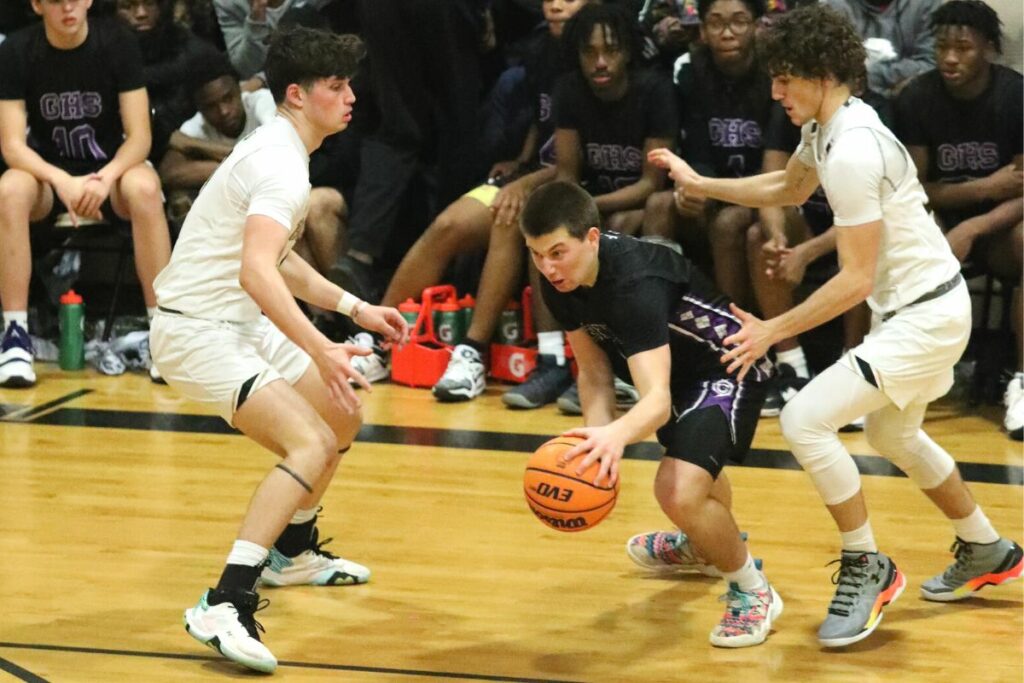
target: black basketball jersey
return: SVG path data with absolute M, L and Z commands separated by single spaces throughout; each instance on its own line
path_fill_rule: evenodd
M 17 31 L 0 45 L 0 100 L 25 100 L 31 145 L 47 162 L 76 175 L 98 170 L 112 159 L 123 141 L 119 94 L 144 87 L 143 61 L 138 44 L 128 29 L 115 20 L 90 18 L 88 36 L 83 44 L 71 50 L 56 49 L 47 41 L 42 23 Z
M 582 184 L 594 195 L 605 194 L 637 182 L 643 171 L 645 141 L 650 138 L 676 139 L 677 115 L 670 79 L 662 73 L 644 70 L 632 70 L 629 75 L 629 86 L 625 96 L 615 102 L 605 102 L 595 96 L 579 71 L 575 70 L 559 79 L 555 91 L 556 128 L 577 130 L 582 148 Z
M 905 145 L 928 148 L 929 163 L 926 172 L 926 180 L 953 183 L 989 176 L 1000 168 L 1013 162 L 1013 158 L 1024 151 L 1024 135 L 1021 130 L 1024 117 L 1024 78 L 1019 72 L 993 63 L 989 87 L 974 100 L 958 100 L 948 93 L 938 69 L 926 72 L 911 82 L 897 99 L 897 121 L 896 132 Z M 995 206 L 991 201 L 954 212 L 962 215 L 960 219 L 986 212 Z
M 593 287 L 580 287 L 569 293 L 560 293 L 546 281 L 542 280 L 542 294 L 548 307 L 565 330 L 572 331 L 582 327 L 608 355 L 616 375 L 627 381 L 631 380 L 626 360 L 633 355 L 669 344 L 672 358 L 671 383 L 674 391 L 692 387 L 695 382 L 727 376 L 719 360 L 725 350 L 722 340 L 740 329 L 740 322 L 729 312 L 728 301 L 686 258 L 667 247 L 611 232 L 600 235 L 598 276 Z M 771 363 L 763 359 L 750 372 L 755 381 L 767 379 L 771 371 Z

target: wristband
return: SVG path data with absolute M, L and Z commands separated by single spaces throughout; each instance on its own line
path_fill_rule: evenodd
M 359 298 L 348 292 L 344 292 L 336 307 L 336 311 L 346 316 L 353 317 L 352 315 L 353 309 L 364 302 Z

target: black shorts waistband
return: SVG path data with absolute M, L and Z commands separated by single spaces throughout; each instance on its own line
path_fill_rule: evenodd
M 923 294 L 912 302 L 900 308 L 882 315 L 882 321 L 888 320 L 898 313 L 906 308 L 933 300 L 949 292 L 959 285 L 963 279 L 961 273 L 957 272 L 953 277 L 931 290 Z

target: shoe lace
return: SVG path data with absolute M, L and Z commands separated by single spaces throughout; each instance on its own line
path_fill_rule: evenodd
M 955 580 L 964 577 L 971 578 L 972 574 L 969 567 L 973 558 L 973 549 L 972 545 L 957 538 L 951 546 L 949 551 L 954 553 L 954 563 L 947 568 L 943 573 L 943 578 Z
M 763 603 L 755 593 L 750 593 L 740 590 L 737 585 L 731 583 L 727 592 L 719 597 L 719 601 L 727 604 L 728 608 L 720 623 L 722 629 L 735 629 L 747 632 L 752 631 L 755 620 L 760 616 Z
M 254 618 L 255 613 L 266 609 L 270 603 L 269 599 L 259 599 L 258 596 L 251 600 L 240 601 L 233 604 L 236 610 L 239 622 L 246 630 L 249 635 L 257 641 L 261 641 L 259 633 L 266 631 L 262 624 Z
M 319 530 L 315 527 L 311 536 L 309 549 L 316 554 L 331 560 L 338 559 L 338 557 L 329 551 L 326 550 L 322 547 L 325 546 L 333 541 L 333 537 L 330 537 L 319 543 Z
M 831 577 L 832 583 L 838 587 L 829 608 L 829 613 L 841 616 L 848 616 L 862 590 L 865 581 L 868 577 L 868 571 L 869 561 L 866 554 L 856 555 L 845 555 L 840 558 L 829 563 L 825 566 L 839 563 L 840 565 Z

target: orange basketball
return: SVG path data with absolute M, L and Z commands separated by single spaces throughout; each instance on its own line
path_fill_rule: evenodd
M 540 446 L 529 458 L 524 477 L 524 493 L 531 510 L 546 525 L 559 531 L 570 532 L 582 531 L 594 527 L 609 514 L 615 505 L 619 488 L 619 481 L 613 486 L 595 486 L 593 482 L 600 468 L 600 462 L 595 462 L 579 477 L 575 471 L 579 464 L 579 459 L 567 464 L 558 461 L 562 455 L 583 440 L 577 437 L 567 437 L 559 436 L 552 439 Z

